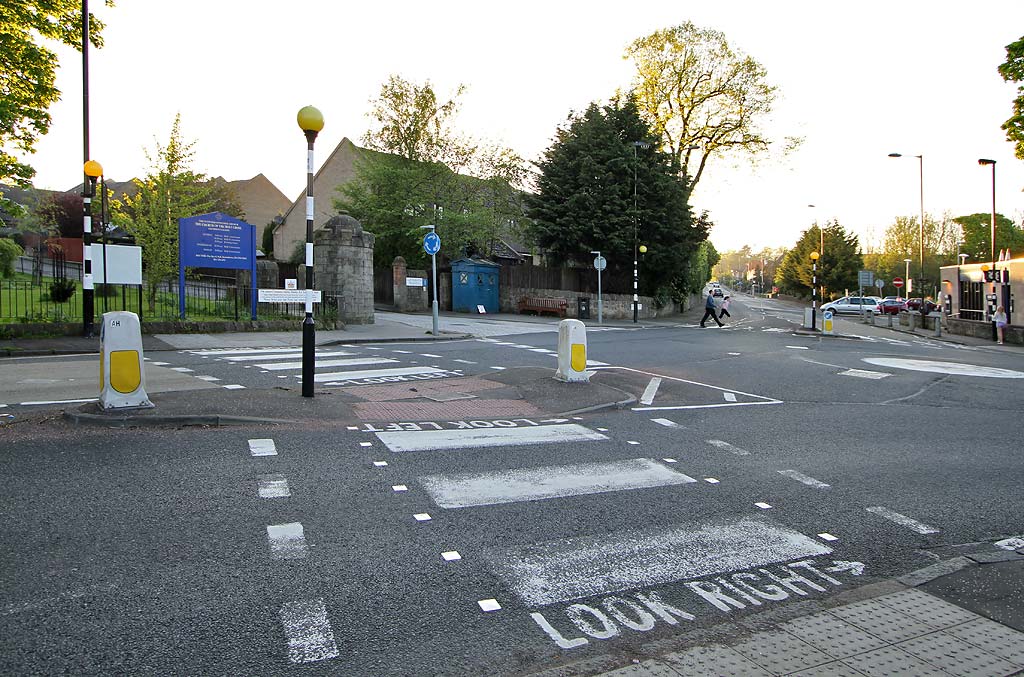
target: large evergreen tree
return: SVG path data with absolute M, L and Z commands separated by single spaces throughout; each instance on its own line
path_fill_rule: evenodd
M 825 299 L 847 288 L 855 288 L 858 280 L 858 271 L 864 268 L 856 235 L 848 232 L 835 219 L 823 228 L 824 251 L 817 265 L 818 284 L 825 287 Z M 811 253 L 819 250 L 822 233 L 816 225 L 804 231 L 795 246 L 786 255 L 779 270 L 778 284 L 784 291 L 804 296 L 810 296 L 813 272 Z M 831 295 L 828 290 L 837 290 Z
M 614 100 L 606 106 L 590 105 L 584 112 L 571 116 L 565 125 L 557 130 L 554 141 L 538 164 L 537 192 L 526 200 L 534 239 L 554 263 L 589 261 L 591 250 L 602 250 L 612 270 L 631 270 L 635 243 L 648 246 L 641 268 L 641 291 L 668 293 L 690 286 L 686 281 L 691 260 L 708 233 L 708 221 L 693 219 L 688 203 L 689 190 L 684 180 L 674 172 L 671 156 L 658 150 L 660 142 L 640 116 L 634 101 Z

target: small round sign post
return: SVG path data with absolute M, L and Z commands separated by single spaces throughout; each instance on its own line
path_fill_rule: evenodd
M 423 248 L 425 252 L 431 256 L 432 262 L 432 335 L 436 338 L 439 332 L 439 318 L 437 294 L 437 285 L 436 254 L 440 251 L 441 243 L 439 236 L 436 234 L 434 225 L 427 225 L 419 227 L 430 230 L 423 238 Z
M 598 315 L 598 319 L 599 325 L 603 324 L 603 302 L 602 297 L 601 274 L 603 270 L 607 268 L 607 260 L 602 256 L 600 250 L 596 251 L 592 251 L 591 253 L 596 254 L 593 264 L 598 274 L 598 297 L 597 301 Z

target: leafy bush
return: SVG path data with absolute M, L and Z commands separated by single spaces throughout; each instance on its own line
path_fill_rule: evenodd
M 0 241 L 0 278 L 9 278 L 13 276 L 15 271 L 14 264 L 18 257 L 22 255 L 23 251 L 22 247 L 17 244 L 12 240 L 7 238 L 2 238 Z
M 63 279 L 55 279 L 50 285 L 50 297 L 53 302 L 60 303 L 66 302 L 74 295 L 76 288 L 74 281 L 65 278 Z

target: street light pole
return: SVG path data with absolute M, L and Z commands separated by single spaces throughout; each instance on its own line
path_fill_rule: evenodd
M 990 159 L 980 158 L 977 163 L 982 166 L 991 165 L 992 200 L 990 228 L 990 259 L 992 263 L 992 293 L 996 296 L 996 300 L 988 305 L 990 318 L 994 314 L 996 306 L 998 305 L 997 286 L 997 279 L 995 245 L 996 217 L 996 186 L 995 177 L 996 161 Z M 995 336 L 995 326 L 993 322 L 993 332 Z
M 302 396 L 312 398 L 314 394 L 315 350 L 315 326 L 313 318 L 313 287 L 314 283 L 313 266 L 313 238 L 314 198 L 313 193 L 314 143 L 318 133 L 323 128 L 324 122 L 321 112 L 313 106 L 306 106 L 298 111 L 297 121 L 307 140 L 307 187 L 306 198 L 305 289 L 305 315 L 302 325 Z
M 923 288 L 924 282 L 924 224 L 925 218 L 923 192 L 923 155 L 914 155 L 919 161 L 919 183 L 920 205 L 919 242 L 919 280 L 922 285 L 921 298 L 924 298 Z M 888 156 L 896 158 L 903 157 L 900 153 L 890 153 Z M 907 274 L 909 284 L 909 266 Z M 911 290 L 908 287 L 908 297 Z
M 909 270 L 909 266 L 912 260 L 911 258 L 904 259 L 905 265 L 905 277 L 904 284 L 907 288 L 908 298 L 912 290 L 912 284 L 910 283 Z
M 603 311 L 602 288 L 602 273 L 603 267 L 596 264 L 602 259 L 600 250 L 598 250 L 589 252 L 596 255 L 595 264 L 597 271 L 597 284 L 598 296 L 597 300 L 598 318 L 599 325 L 603 325 Z

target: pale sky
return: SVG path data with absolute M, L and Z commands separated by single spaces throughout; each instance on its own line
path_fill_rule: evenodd
M 919 214 L 918 160 L 887 158 L 889 152 L 924 156 L 924 207 L 929 214 L 989 212 L 991 204 L 991 168 L 977 166 L 980 156 L 997 160 L 997 210 L 1020 223 L 1024 215 L 1024 161 L 1016 160 L 1000 126 L 1010 116 L 1015 87 L 1002 81 L 995 68 L 1005 60 L 1005 46 L 1024 35 L 1024 1 L 868 0 L 857 2 L 732 0 L 728 2 L 638 0 L 627 4 L 586 1 L 526 0 L 513 4 L 436 1 L 338 2 L 334 0 L 178 0 L 173 3 L 120 0 L 112 10 L 93 0 L 89 8 L 107 23 L 104 49 L 90 51 L 91 154 L 116 181 L 146 173 L 145 150 L 166 142 L 175 113 L 181 112 L 184 137 L 198 141 L 196 169 L 232 180 L 264 174 L 292 199 L 305 188 L 305 141 L 294 119 L 299 108 L 310 103 L 324 112 L 325 126 L 316 143 L 317 167 L 344 136 L 357 142 L 367 130 L 369 103 L 391 73 L 419 82 L 430 79 L 439 97 L 466 83 L 458 128 L 471 135 L 503 143 L 536 160 L 567 115 L 630 85 L 631 68 L 620 56 L 632 39 L 687 21 L 724 32 L 732 47 L 757 58 L 781 93 L 767 128 L 772 140 L 795 134 L 806 138 L 802 148 L 787 157 L 766 159 L 757 167 L 718 159 L 709 166 L 691 201 L 696 210 L 708 209 L 716 225 L 710 237 L 718 249 L 791 245 L 815 219 L 833 219 L 876 242 L 896 216 Z M 62 100 L 51 109 L 54 123 L 32 158 L 38 188 L 67 189 L 82 181 L 81 56 L 60 47 Z

